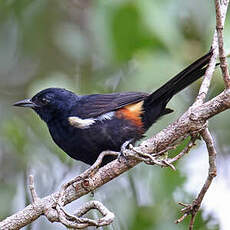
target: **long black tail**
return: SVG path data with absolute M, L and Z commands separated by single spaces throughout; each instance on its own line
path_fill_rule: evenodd
M 172 96 L 176 94 L 204 75 L 205 72 L 207 68 L 207 64 L 208 64 L 212 55 L 212 49 L 211 51 L 202 57 L 197 60 L 182 71 L 150 95 L 145 101 L 145 106 L 150 106 L 154 104 L 155 103 L 164 102 L 166 106 L 168 101 L 172 98 Z

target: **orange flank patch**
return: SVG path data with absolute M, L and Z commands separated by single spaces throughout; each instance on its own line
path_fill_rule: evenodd
M 117 118 L 121 118 L 126 119 L 130 121 L 137 126 L 141 128 L 143 127 L 143 123 L 141 117 L 142 112 L 143 114 L 143 109 L 142 104 L 143 106 L 143 101 L 140 101 L 140 102 L 128 105 L 124 107 L 123 107 L 116 111 L 116 116 Z

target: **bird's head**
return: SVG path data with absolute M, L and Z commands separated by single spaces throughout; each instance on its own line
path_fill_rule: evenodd
M 78 100 L 78 96 L 73 93 L 73 92 L 60 88 L 49 88 L 44 90 L 43 90 L 38 93 L 30 99 L 26 99 L 15 103 L 14 106 L 25 107 L 32 108 L 44 121 L 48 123 L 48 122 L 56 117 L 59 117 L 69 113 L 70 112 L 72 107 L 76 104 Z

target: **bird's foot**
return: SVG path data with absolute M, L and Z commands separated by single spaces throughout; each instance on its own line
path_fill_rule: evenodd
M 127 156 L 125 152 L 127 152 L 125 151 L 133 147 L 133 145 L 132 145 L 134 142 L 135 141 L 133 137 L 132 139 L 129 140 L 124 142 L 122 146 L 121 145 L 121 149 L 118 156 L 118 161 L 121 162 L 122 158 L 126 160 L 127 160 Z
M 141 161 L 145 163 L 145 164 L 152 165 L 158 165 L 162 167 L 169 167 L 173 169 L 174 170 L 176 170 L 174 166 L 172 165 L 170 161 L 168 161 L 168 153 L 164 151 L 164 154 L 160 153 L 159 155 L 155 155 L 148 153 L 141 152 L 139 151 L 130 144 L 125 142 L 124 144 L 125 146 L 129 145 L 129 149 L 133 151 L 131 152 L 135 152 L 128 155 L 129 156 L 139 161 Z M 128 156 L 126 155 L 121 156 L 126 158 Z M 127 149 L 128 148 L 124 149 L 127 150 Z

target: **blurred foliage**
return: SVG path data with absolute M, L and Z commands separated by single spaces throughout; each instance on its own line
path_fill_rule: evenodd
M 96 1 L 88 0 L 72 0 L 68 1 L 54 0 L 5 0 L 0 2 L 0 165 L 0 220 L 28 205 L 27 180 L 28 173 L 34 173 L 39 195 L 44 196 L 54 191 L 63 182 L 82 171 L 88 167 L 80 163 L 72 160 L 53 144 L 44 123 L 29 110 L 18 109 L 11 106 L 13 102 L 31 96 L 38 91 L 47 87 L 63 87 L 74 91 L 79 94 L 102 93 L 117 91 L 153 91 L 188 64 L 209 50 L 215 24 L 214 9 L 213 2 L 206 0 L 195 0 L 191 1 L 177 0 L 148 0 L 144 1 L 136 0 L 100 0 Z M 116 215 L 116 221 L 105 229 L 157 229 L 186 229 L 188 225 L 188 220 L 178 225 L 173 224 L 174 220 L 179 217 L 179 209 L 176 204 L 177 201 L 192 201 L 192 195 L 182 187 L 188 179 L 180 170 L 181 165 L 176 163 L 178 169 L 175 173 L 168 169 L 162 169 L 141 164 L 126 174 L 99 189 L 94 197 L 104 202 Z M 148 135 L 152 135 L 177 118 L 192 102 L 198 90 L 200 80 L 169 102 L 172 108 L 176 108 L 175 112 L 164 118 L 148 131 Z M 230 124 L 228 120 L 229 111 L 212 118 L 210 122 L 211 128 L 215 135 L 219 152 L 226 156 L 229 152 Z M 203 209 L 196 218 L 195 229 L 219 229 L 218 225 L 219 221 L 213 215 L 203 216 Z M 48 223 L 43 217 L 25 229 L 64 229 L 61 225 Z M 223 83 L 220 76 L 220 71 L 216 71 L 209 95 L 210 99 L 223 90 Z M 230 21 L 226 20 L 225 37 L 230 37 Z M 186 140 L 171 154 L 175 154 L 183 149 L 188 140 Z M 226 39 L 226 51 L 230 51 L 230 40 Z M 92 198 L 86 196 L 83 200 Z

